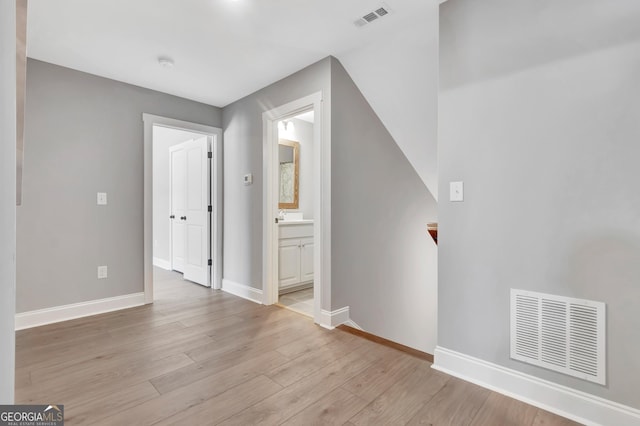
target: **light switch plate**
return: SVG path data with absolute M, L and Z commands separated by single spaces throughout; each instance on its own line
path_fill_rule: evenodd
M 100 279 L 106 279 L 108 275 L 108 270 L 107 266 L 98 266 L 97 271 L 97 278 Z
M 103 192 L 98 192 L 97 195 L 97 205 L 107 205 L 107 193 Z
M 253 177 L 251 173 L 249 174 L 244 175 L 243 179 L 244 185 L 251 185 L 253 181 Z
M 455 202 L 461 202 L 464 200 L 463 187 L 463 183 L 464 182 L 461 181 L 457 182 L 450 182 L 450 201 Z

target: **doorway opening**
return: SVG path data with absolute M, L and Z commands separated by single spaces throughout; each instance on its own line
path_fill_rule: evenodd
M 176 294 L 184 290 L 184 295 L 201 292 L 204 287 L 219 289 L 221 278 L 221 135 L 221 129 L 167 118 L 144 114 L 145 142 L 144 150 L 145 164 L 144 207 L 145 303 L 152 303 L 154 299 L 154 282 L 158 282 L 163 295 Z M 188 283 L 194 286 L 184 286 Z
M 312 317 L 319 325 L 331 328 L 331 312 L 321 308 L 330 305 L 330 272 L 331 268 L 330 243 L 330 147 L 328 121 L 323 119 L 322 92 L 314 94 L 263 113 L 264 131 L 264 185 L 263 189 L 264 217 L 263 227 L 264 305 L 279 303 L 291 309 Z
M 314 314 L 314 243 L 313 150 L 314 110 L 310 109 L 291 118 L 278 121 L 278 166 L 279 170 L 278 227 L 278 303 L 284 307 L 313 318 Z

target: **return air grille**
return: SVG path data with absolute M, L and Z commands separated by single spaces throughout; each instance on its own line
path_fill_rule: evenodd
M 372 11 L 365 14 L 361 17 L 357 19 L 354 23 L 357 27 L 361 27 L 366 25 L 370 23 L 391 13 L 391 9 L 384 3 L 382 6 Z
M 560 372 L 599 384 L 606 384 L 605 369 L 605 307 L 604 303 L 512 289 L 511 294 L 511 358 Z
M 376 19 L 378 19 L 378 15 L 374 12 L 372 12 L 368 14 L 363 16 L 362 18 L 369 23 Z

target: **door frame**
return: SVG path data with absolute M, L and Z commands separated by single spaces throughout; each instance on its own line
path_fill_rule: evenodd
M 144 183 L 143 187 L 144 195 L 144 227 L 143 238 L 144 292 L 146 304 L 153 303 L 153 263 L 152 259 L 153 253 L 153 195 L 153 175 L 152 171 L 153 127 L 159 126 L 212 136 L 212 148 L 213 156 L 211 174 L 212 178 L 211 187 L 211 200 L 213 207 L 211 222 L 211 227 L 212 289 L 220 289 L 222 277 L 222 144 L 222 129 L 215 127 L 151 114 L 143 112 L 144 142 L 143 148 L 144 166 Z
M 291 118 L 303 112 L 314 110 L 313 176 L 314 222 L 314 322 L 324 327 L 331 328 L 331 314 L 322 307 L 330 308 L 331 300 L 331 160 L 330 137 L 330 114 L 325 114 L 322 90 L 320 91 L 264 112 L 263 117 L 263 281 L 263 304 L 268 305 L 278 302 L 278 226 L 275 222 L 278 212 L 279 187 L 278 148 L 278 121 Z

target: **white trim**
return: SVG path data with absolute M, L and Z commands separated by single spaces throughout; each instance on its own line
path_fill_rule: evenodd
M 251 301 L 262 305 L 263 297 L 263 291 L 244 284 L 237 283 L 233 281 L 222 278 L 222 285 L 221 290 L 234 295 Z
M 349 315 L 349 306 L 347 306 L 333 311 L 321 310 L 321 321 L 317 323 L 323 327 L 328 329 L 332 329 L 339 325 L 347 323 L 351 323 Z
M 218 132 L 213 139 L 211 149 L 213 158 L 211 164 L 211 202 L 213 206 L 213 210 L 211 220 L 211 257 L 213 265 L 211 272 L 211 284 L 213 289 L 222 289 L 222 275 L 223 262 L 222 247 L 223 225 L 223 216 L 222 212 L 223 206 L 223 149 L 222 130 L 218 128 Z
M 145 304 L 145 296 L 143 292 L 77 303 L 32 311 L 20 313 L 16 314 L 15 319 L 16 324 L 15 329 L 20 330 L 69 320 L 84 317 L 140 306 Z
M 323 315 L 323 300 L 328 304 L 331 298 L 331 147 L 330 106 L 323 102 L 323 93 L 320 91 L 263 113 L 263 266 L 264 304 L 269 305 L 278 302 L 278 238 L 277 225 L 273 222 L 278 212 L 278 186 L 273 183 L 278 181 L 278 168 L 273 166 L 278 163 L 278 144 L 277 121 L 289 118 L 309 110 L 314 110 L 313 176 L 314 218 L 314 322 L 324 326 L 328 324 Z
M 159 258 L 160 257 L 153 257 L 153 265 L 162 269 L 168 270 L 172 270 L 171 266 L 171 262 L 167 260 Z
M 144 259 L 144 285 L 145 303 L 153 303 L 153 279 L 152 240 L 153 232 L 152 228 L 153 220 L 152 184 L 153 180 L 152 169 L 153 165 L 152 156 L 153 126 L 157 125 L 212 136 L 213 140 L 212 147 L 213 157 L 212 168 L 212 203 L 214 207 L 211 230 L 211 256 L 213 263 L 212 288 L 221 289 L 222 256 L 221 252 L 222 242 L 222 215 L 218 212 L 222 207 L 222 129 L 215 127 L 144 113 L 142 117 L 144 125 L 144 201 L 144 230 L 143 235 Z
M 362 327 L 361 327 L 356 323 L 352 320 L 350 318 L 348 321 L 344 322 L 344 325 L 346 325 L 358 330 L 363 331 L 364 331 Z
M 16 180 L 16 117 L 16 1 L 0 1 L 0 170 L 0 339 L 2 347 L 0 358 L 0 404 L 13 404 L 15 395 L 15 341 L 14 324 L 16 300 Z
M 605 425 L 630 426 L 640 424 L 640 410 L 526 374 L 457 352 L 441 347 L 436 347 L 433 368 L 443 372 L 557 414 L 587 425 Z

